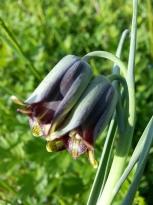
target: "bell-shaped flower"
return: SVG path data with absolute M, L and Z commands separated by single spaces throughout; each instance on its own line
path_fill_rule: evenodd
M 95 167 L 97 167 L 97 163 L 94 157 L 94 142 L 97 137 L 104 129 L 109 122 L 115 110 L 117 101 L 117 93 L 115 89 L 109 80 L 103 76 L 98 76 L 93 79 L 79 101 L 74 108 L 65 125 L 61 128 L 56 129 L 53 121 L 53 126 L 47 138 L 48 141 L 47 148 L 48 151 L 52 151 L 55 144 L 60 142 L 62 148 L 63 150 L 65 145 L 65 147 L 72 156 L 75 159 L 84 153 L 88 154 L 91 164 Z
M 59 124 L 62 125 L 69 113 L 80 98 L 82 94 L 87 87 L 92 77 L 92 72 L 89 65 L 78 57 L 73 55 L 68 55 L 60 60 L 33 92 L 29 98 L 23 102 L 18 99 L 14 96 L 12 96 L 12 100 L 16 103 L 21 105 L 23 109 L 18 109 L 18 111 L 29 116 L 29 122 L 34 136 L 47 136 L 52 126 L 52 121 L 54 121 L 54 127 L 58 126 Z M 56 142 L 54 147 L 60 144 Z M 55 122 L 54 117 L 56 120 Z

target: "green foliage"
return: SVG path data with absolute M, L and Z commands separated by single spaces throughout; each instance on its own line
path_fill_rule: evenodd
M 110 0 L 106 1 L 98 0 L 85 1 L 77 0 L 71 1 L 67 0 L 63 1 L 57 0 L 54 1 L 46 0 L 33 1 L 29 0 L 0 0 L 0 18 L 4 21 L 0 21 L 0 154 L 1 158 L 0 163 L 0 204 L 8 204 L 15 205 L 19 204 L 30 205 L 42 205 L 40 204 L 53 205 L 85 205 L 93 180 L 96 171 L 88 164 L 86 157 L 82 157 L 76 161 L 71 159 L 67 152 L 55 153 L 47 153 L 45 147 L 45 141 L 32 137 L 28 124 L 27 119 L 16 113 L 16 107 L 10 102 L 10 95 L 16 95 L 24 100 L 30 94 L 39 82 L 38 77 L 42 79 L 55 64 L 60 59 L 67 54 L 74 54 L 82 56 L 90 51 L 99 50 L 106 50 L 115 53 L 117 45 L 121 32 L 130 25 L 132 12 L 131 8 L 132 4 L 132 0 L 120 1 L 116 1 Z M 151 115 L 153 108 L 153 41 L 152 34 L 153 30 L 152 11 L 153 5 L 151 0 L 139 1 L 138 34 L 138 42 L 136 58 L 137 121 L 134 142 L 134 146 Z M 135 199 L 135 204 L 141 205 L 152 204 L 152 194 L 151 196 L 153 181 L 152 151 L 149 156 L 150 157 L 142 179 L 138 194 Z M 95 75 L 103 72 L 107 73 L 112 65 L 105 60 L 102 64 L 100 59 L 98 63 L 91 61 Z M 102 139 L 98 139 L 96 146 L 96 153 L 98 160 L 100 156 Z M 128 183 L 127 181 L 117 199 L 119 200 L 127 190 Z M 127 59 L 128 48 L 126 44 L 123 59 Z M 6 32 L 4 25 L 9 29 L 10 33 Z M 12 36 L 16 39 L 17 44 L 13 41 Z M 33 68 L 36 72 L 32 72 Z

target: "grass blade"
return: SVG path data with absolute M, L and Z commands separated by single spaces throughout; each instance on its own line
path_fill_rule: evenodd
M 88 200 L 87 205 L 91 205 L 96 204 L 97 201 L 99 196 L 103 189 L 106 179 L 108 172 L 108 168 L 110 163 L 112 150 L 114 142 L 115 137 L 115 133 L 117 125 L 115 117 L 115 113 L 111 121 L 108 132 L 105 142 L 103 150 L 101 157 L 99 166 L 94 180 Z M 116 56 L 120 58 L 125 40 L 127 36 L 128 32 L 128 30 L 125 30 L 122 34 L 119 43 L 116 54 Z M 119 73 L 119 67 L 115 64 L 113 67 L 113 73 Z M 114 82 L 114 86 L 117 86 L 117 82 Z
M 128 192 L 122 204 L 123 205 L 127 205 L 132 204 L 136 192 L 142 175 L 145 167 L 146 162 L 149 152 L 151 146 L 153 141 L 153 117 L 152 117 L 146 128 L 145 132 L 145 136 L 144 137 L 146 138 L 145 141 L 142 151 L 139 158 L 135 175 L 134 180 L 133 180 Z M 141 151 L 141 146 L 140 149 Z
M 118 192 L 124 182 L 130 173 L 137 162 L 139 158 L 144 146 L 145 146 L 147 138 L 148 130 L 148 128 L 149 130 L 152 122 L 152 119 L 151 119 L 144 131 L 132 155 L 129 163 L 123 174 L 118 182 L 115 187 L 113 192 L 114 196 L 115 198 L 115 196 Z

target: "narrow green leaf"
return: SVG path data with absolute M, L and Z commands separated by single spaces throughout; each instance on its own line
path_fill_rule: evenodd
M 97 205 L 103 204 L 104 205 L 110 205 L 112 202 L 114 198 L 113 199 L 113 194 L 112 192 L 116 184 L 122 175 L 122 174 L 124 170 L 128 154 L 132 139 L 135 125 L 135 100 L 134 79 L 134 73 L 132 73 L 132 76 L 128 75 L 128 77 L 124 74 L 124 70 L 123 68 L 123 73 L 126 78 L 128 87 L 129 98 L 128 115 L 128 127 L 125 131 L 124 133 L 124 137 L 120 137 L 117 144 L 117 147 L 109 174 L 105 186 L 101 195 L 98 201 Z M 135 58 L 135 50 L 136 40 L 137 20 L 137 10 L 138 4 L 137 0 L 133 0 L 133 9 L 132 26 L 131 35 L 129 61 L 131 61 L 132 70 L 134 70 Z M 128 66 L 130 65 L 129 63 Z
M 125 78 L 127 73 L 125 64 L 116 56 L 109 52 L 105 51 L 94 51 L 92 52 L 91 52 L 84 56 L 83 59 L 84 60 L 88 61 L 91 57 L 98 57 L 108 59 L 113 62 L 119 66 L 124 76 L 125 76 Z
M 114 196 L 116 195 L 124 182 L 127 178 L 130 173 L 140 157 L 140 153 L 141 154 L 143 150 L 145 145 L 146 145 L 146 141 L 148 136 L 148 130 L 151 129 L 151 125 L 152 125 L 153 118 L 152 118 L 145 129 L 138 143 L 137 144 L 137 145 L 131 157 L 130 161 L 128 165 L 118 182 L 115 187 L 113 192 Z
M 108 171 L 108 165 L 110 161 L 111 154 L 113 146 L 114 142 L 113 144 L 115 138 L 116 124 L 114 121 L 114 117 L 109 127 L 108 133 L 105 142 L 99 165 L 94 181 L 88 200 L 87 205 L 91 205 L 96 204 L 97 201 L 102 188 L 103 188 L 106 178 Z
M 114 141 L 115 137 L 115 133 L 117 126 L 116 120 L 115 117 L 115 113 L 110 123 L 107 135 L 103 149 L 98 169 L 92 186 L 90 194 L 88 200 L 87 205 L 91 205 L 96 204 L 97 201 L 99 196 L 102 191 L 108 174 L 110 162 L 111 162 L 111 158 Z M 117 48 L 116 55 L 116 56 L 120 58 L 121 56 L 122 51 L 124 43 L 128 33 L 128 30 L 124 30 L 122 34 Z M 113 69 L 113 73 L 115 74 L 119 74 L 119 67 L 115 64 L 114 63 Z M 114 86 L 116 87 L 118 83 L 117 82 L 113 82 Z
M 143 173 L 147 159 L 149 152 L 151 146 L 153 142 L 153 117 L 152 117 L 146 128 L 145 135 L 146 140 L 145 140 L 143 148 L 139 158 L 135 175 L 134 180 L 133 180 L 128 192 L 122 204 L 123 205 L 127 205 L 132 204 L 135 195 Z M 141 151 L 141 146 L 140 149 Z

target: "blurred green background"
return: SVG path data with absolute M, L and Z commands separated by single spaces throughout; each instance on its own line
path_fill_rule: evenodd
M 66 152 L 54 153 L 47 153 L 44 141 L 34 138 L 31 134 L 29 127 L 27 118 L 16 113 L 16 107 L 10 100 L 10 95 L 15 95 L 22 99 L 26 99 L 40 81 L 61 58 L 67 54 L 75 54 L 81 56 L 90 51 L 97 50 L 106 50 L 115 53 L 116 48 L 122 31 L 127 28 L 130 28 L 132 12 L 132 0 L 120 0 L 116 1 L 110 0 L 105 1 L 99 0 L 63 0 L 0 0 L 0 205 L 85 205 L 94 177 L 95 171 L 88 163 L 86 156 L 84 156 L 75 161 Z M 153 113 L 153 0 L 147 0 L 145 1 L 139 0 L 138 33 L 138 39 L 136 61 L 136 86 L 137 114 L 136 129 L 132 146 L 134 147 L 147 122 Z M 135 200 L 135 204 L 143 205 L 147 204 L 152 205 L 153 197 L 152 191 L 153 183 L 153 150 L 151 150 L 146 168 Z M 91 62 L 95 75 L 102 73 L 110 73 L 112 64 L 105 60 L 98 60 L 98 63 L 92 60 Z M 103 138 L 99 138 L 96 144 L 96 156 L 99 160 L 102 148 Z M 125 193 L 130 183 L 130 178 L 118 196 L 115 205 L 118 205 L 122 197 Z M 123 60 L 127 61 L 128 57 L 129 41 L 128 38 L 124 48 L 123 56 Z M 33 70 L 36 69 L 38 73 Z

